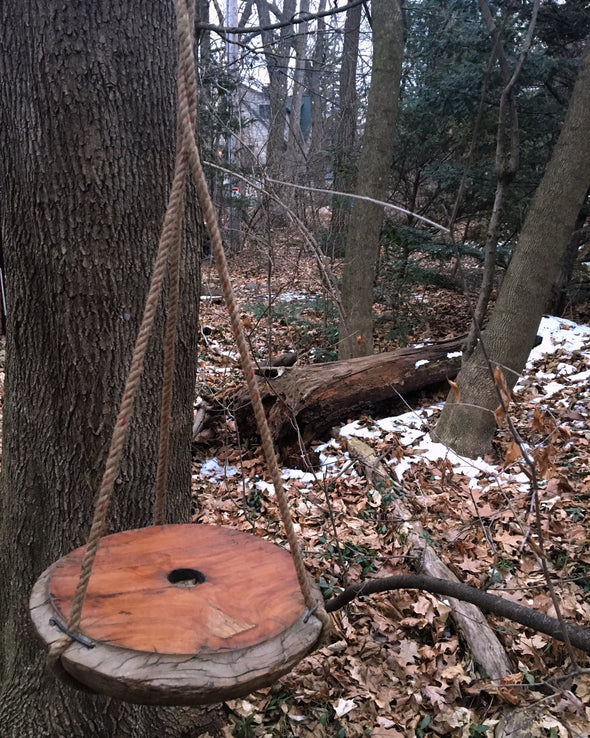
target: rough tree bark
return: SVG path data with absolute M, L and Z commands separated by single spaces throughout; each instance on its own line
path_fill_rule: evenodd
M 390 169 L 398 105 L 403 49 L 403 20 L 400 0 L 377 0 L 373 5 L 373 66 L 356 193 L 383 200 Z M 373 323 L 372 319 L 373 289 L 383 214 L 383 207 L 367 201 L 357 200 L 353 206 L 347 239 L 342 282 L 342 300 L 345 316 L 340 326 L 339 358 L 344 359 L 372 354 L 373 350 Z
M 534 196 L 487 328 L 483 335 L 484 346 L 492 365 L 502 368 L 509 388 L 513 387 L 524 367 L 561 261 L 590 184 L 590 43 L 587 42 L 565 121 L 542 180 Z M 498 395 L 480 342 L 456 379 L 460 390 L 460 402 L 456 401 L 455 394 L 451 391 L 437 425 L 437 436 L 459 453 L 473 457 L 488 451 L 495 429 L 494 409 L 499 405 Z
M 34 581 L 51 562 L 85 542 L 110 436 L 141 315 L 171 181 L 174 155 L 176 79 L 175 17 L 172 3 L 151 3 L 149 9 L 124 0 L 4 2 L 0 7 L 2 30 L 0 61 L 0 181 L 2 185 L 2 240 L 6 257 L 8 314 L 0 530 L 0 732 L 4 738 L 137 737 L 180 736 L 188 714 L 127 705 L 78 693 L 59 684 L 45 669 L 45 656 L 28 617 L 28 597 Z M 196 361 L 198 266 L 194 223 L 190 223 L 182 267 L 181 326 L 172 424 L 169 521 L 186 520 L 190 513 L 190 459 L 191 405 Z M 150 524 L 157 449 L 162 320 L 148 354 L 143 386 L 116 489 L 113 530 Z
M 559 271 L 553 284 L 546 310 L 550 315 L 563 316 L 568 300 L 568 288 L 582 247 L 584 243 L 584 225 L 590 213 L 589 191 L 586 196 L 584 204 L 574 224 L 574 229 L 562 258 Z

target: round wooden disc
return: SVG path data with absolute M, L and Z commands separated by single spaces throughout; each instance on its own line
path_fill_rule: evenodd
M 152 527 L 105 536 L 100 542 L 82 612 L 80 632 L 95 644 L 91 649 L 74 641 L 62 657 L 63 666 L 74 678 L 92 690 L 132 702 L 156 704 L 202 704 L 236 697 L 272 683 L 314 648 L 322 627 L 313 615 L 304 623 L 305 608 L 290 553 L 267 541 L 229 528 L 190 524 Z M 67 624 L 85 547 L 81 547 L 58 561 L 38 579 L 31 596 L 31 617 L 44 642 L 50 644 L 62 634 L 49 620 L 53 618 Z

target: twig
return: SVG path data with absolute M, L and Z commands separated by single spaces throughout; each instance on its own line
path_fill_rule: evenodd
M 330 296 L 337 308 L 341 322 L 345 319 L 339 292 L 336 286 L 336 279 L 327 266 L 321 249 L 313 235 L 301 220 L 276 194 L 251 179 L 219 165 L 209 162 L 204 161 L 203 164 L 232 175 L 245 182 L 254 189 L 268 196 L 282 208 L 304 236 L 306 242 L 313 252 L 315 256 L 321 275 L 322 281 L 330 293 Z
M 304 190 L 310 192 L 316 192 L 347 197 L 368 202 L 382 206 L 413 217 L 432 226 L 445 233 L 449 233 L 449 229 L 437 222 L 389 202 L 382 201 L 368 196 L 315 187 L 304 185 L 300 185 L 267 177 L 267 181 L 284 186 Z

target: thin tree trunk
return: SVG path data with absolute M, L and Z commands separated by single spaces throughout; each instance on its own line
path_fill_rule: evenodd
M 362 152 L 359 167 L 357 194 L 366 195 L 379 200 L 384 199 L 390 170 L 397 113 L 403 50 L 403 22 L 400 0 L 377 0 L 373 6 L 373 66 Z M 347 240 L 342 285 L 342 301 L 346 319 L 340 323 L 339 358 L 344 359 L 371 354 L 373 350 L 373 323 L 372 319 L 373 291 L 383 213 L 383 206 L 357 199 L 353 207 Z
M 535 0 L 529 25 L 521 53 L 513 73 L 510 73 L 498 30 L 495 25 L 487 0 L 479 0 L 482 15 L 493 40 L 499 61 L 504 84 L 499 106 L 495 161 L 496 189 L 492 212 L 488 226 L 484 251 L 483 278 L 468 339 L 464 351 L 465 358 L 469 357 L 474 348 L 486 314 L 493 287 L 496 267 L 497 248 L 504 202 L 508 189 L 516 174 L 519 163 L 519 129 L 517 105 L 513 93 L 514 88 L 527 55 L 536 23 L 540 0 Z
M 361 4 L 347 10 L 343 38 L 343 45 L 339 84 L 339 110 L 334 159 L 334 190 L 342 192 L 352 192 L 356 177 L 356 157 L 355 146 L 358 110 L 356 86 L 356 74 L 358 58 L 360 28 L 363 6 Z M 329 248 L 334 255 L 343 255 L 345 234 L 348 227 L 350 212 L 350 204 L 347 198 L 335 195 L 332 200 L 332 212 Z
M 72 2 L 7 0 L 0 9 L 3 32 L 0 60 L 0 126 L 2 201 L 2 240 L 6 257 L 8 312 L 0 533 L 0 677 L 0 731 L 3 738 L 68 738 L 72 736 L 138 738 L 181 735 L 188 715 L 123 704 L 78 693 L 58 683 L 45 669 L 45 656 L 28 617 L 28 597 L 35 578 L 52 562 L 85 541 L 146 293 L 171 181 L 174 149 L 176 83 L 175 20 L 172 4 L 153 4 L 148 14 L 123 1 Z M 191 411 L 196 359 L 198 255 L 191 221 L 181 272 L 181 334 L 177 346 L 177 365 L 171 445 L 169 520 L 187 520 L 190 513 L 190 455 Z M 162 319 L 146 359 L 144 380 L 117 484 L 112 530 L 150 524 L 157 449 Z
M 285 149 L 285 130 L 288 75 L 285 70 L 289 56 L 291 31 L 287 25 L 280 30 L 278 38 L 273 37 L 273 31 L 262 31 L 262 37 L 269 80 L 270 112 L 270 120 L 266 152 L 266 162 L 268 171 L 271 177 L 281 178 Z M 266 0 L 255 0 L 258 15 L 262 25 L 270 25 L 270 3 Z M 296 0 L 285 0 L 279 20 L 287 20 L 294 15 L 296 8 Z
M 503 370 L 508 387 L 513 387 L 525 365 L 562 258 L 590 184 L 590 43 L 587 42 L 565 121 L 542 180 L 534 196 L 487 328 L 483 335 L 485 350 L 493 366 Z M 456 381 L 460 391 L 460 402 L 456 401 L 455 393 L 450 393 L 437 426 L 437 436 L 459 453 L 474 457 L 488 452 L 495 428 L 494 410 L 499 406 L 498 395 L 480 342 L 472 355 L 464 365 Z
M 308 179 L 315 187 L 325 187 L 326 159 L 324 152 L 326 145 L 325 141 L 326 137 L 324 120 L 325 116 L 325 104 L 321 89 L 321 84 L 324 71 L 326 52 L 326 23 L 322 17 L 316 20 L 317 26 L 316 38 L 314 47 L 312 63 L 307 71 L 306 80 L 306 86 L 309 91 L 311 102 L 311 133 L 307 163 Z M 318 7 L 318 12 L 325 11 L 326 0 L 320 0 Z
M 287 141 L 287 149 L 286 153 L 287 167 L 285 173 L 287 181 L 301 183 L 305 168 L 305 142 L 301 126 L 301 117 L 304 88 L 304 80 L 306 68 L 306 54 L 307 36 L 309 29 L 309 23 L 302 23 L 292 43 L 295 67 L 292 75 L 293 89 L 291 99 L 291 108 Z M 303 18 L 309 11 L 309 0 L 300 0 L 300 13 Z

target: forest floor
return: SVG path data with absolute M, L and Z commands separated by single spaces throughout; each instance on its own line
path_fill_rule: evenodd
M 500 714 L 507 709 L 527 710 L 531 736 L 590 736 L 590 659 L 579 651 L 574 664 L 563 644 L 498 617 L 489 618 L 513 665 L 513 675 L 502 685 L 492 682 L 473 659 L 456 630 L 447 601 L 418 591 L 396 591 L 357 600 L 336 613 L 332 643 L 309 656 L 275 686 L 224 705 L 215 735 L 244 738 L 284 736 L 354 738 L 367 735 L 376 738 L 493 736 Z M 314 444 L 323 464 L 315 473 L 284 469 L 285 484 L 308 568 L 326 597 L 360 579 L 409 572 L 407 529 L 391 511 L 394 494 L 411 501 L 414 514 L 439 557 L 463 581 L 550 614 L 556 613 L 539 561 L 531 486 L 520 452 L 506 426 L 500 427 L 491 454 L 478 462 L 452 456 L 429 436 L 447 391 L 439 389 L 408 399 L 395 418 L 355 417 Z M 585 628 L 590 620 L 590 341 L 587 303 L 569 309 L 568 320 L 543 319 L 543 343 L 533 351 L 510 408 L 515 425 L 535 460 L 547 564 L 565 618 Z M 274 493 L 260 450 L 240 443 L 227 402 L 242 382 L 224 305 L 204 298 L 201 302 L 202 337 L 199 393 L 218 408 L 224 421 L 200 434 L 194 446 L 193 490 L 196 522 L 228 525 L 284 544 Z M 335 357 L 336 313 L 324 290 L 313 258 L 287 246 L 275 255 L 271 272 L 265 254 L 241 253 L 230 260 L 235 290 L 254 356 L 263 359 L 270 353 L 296 350 L 301 364 Z M 414 284 L 405 288 L 398 324 L 386 318 L 392 307 L 378 306 L 376 350 L 465 334 L 470 314 L 460 291 Z M 395 488 L 374 487 L 348 453 L 347 438 L 362 437 L 391 472 Z M 216 283 L 214 271 L 205 264 L 203 282 Z M 267 316 L 271 283 L 272 320 Z

